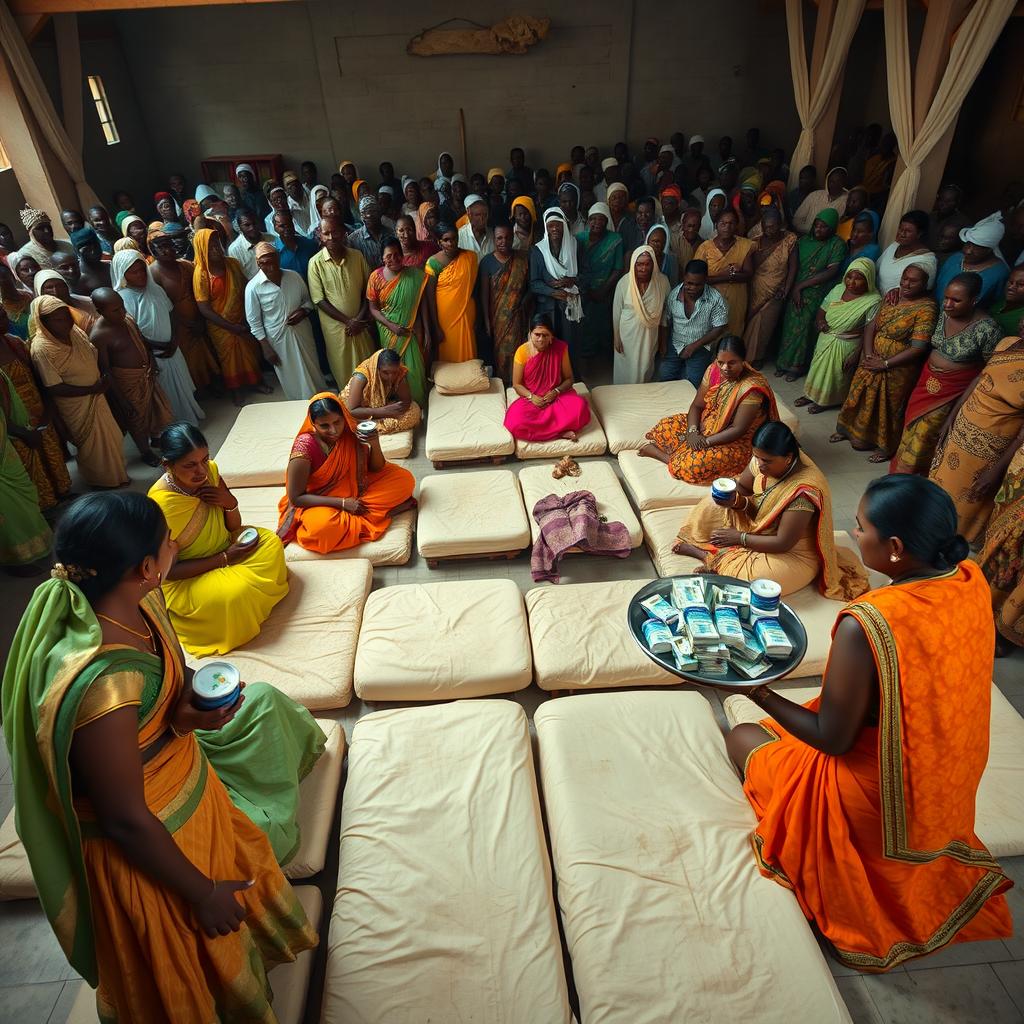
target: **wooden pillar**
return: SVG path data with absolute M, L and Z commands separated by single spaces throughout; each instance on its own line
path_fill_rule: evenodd
M 832 97 L 814 133 L 814 161 L 819 173 L 819 181 L 824 182 L 824 176 L 827 171 L 842 93 L 842 76 L 840 76 Z M 809 77 L 810 90 L 813 94 L 818 82 L 827 47 L 834 25 L 838 0 L 819 0 L 817 11 Z

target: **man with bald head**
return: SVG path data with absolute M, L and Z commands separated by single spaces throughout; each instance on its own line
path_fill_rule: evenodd
M 157 370 L 155 360 L 133 318 L 127 313 L 123 300 L 117 292 L 109 288 L 99 288 L 92 292 L 91 299 L 100 317 L 90 332 L 90 338 L 98 354 L 101 371 L 109 374 L 112 385 L 108 398 L 118 421 L 131 435 L 145 463 L 153 467 L 160 466 L 160 459 L 152 447 L 165 427 L 173 421 L 171 407 L 157 381 Z
M 369 271 L 366 260 L 359 250 L 348 247 L 346 229 L 340 218 L 329 217 L 320 220 L 320 236 L 324 247 L 309 260 L 307 273 L 310 298 L 317 308 L 324 337 L 328 361 L 336 384 L 341 388 L 348 382 L 357 365 L 370 356 L 378 345 L 370 331 L 371 320 L 366 295 Z

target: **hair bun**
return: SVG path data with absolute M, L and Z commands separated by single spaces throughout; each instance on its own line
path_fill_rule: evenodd
M 968 557 L 970 549 L 967 540 L 960 534 L 955 534 L 940 546 L 936 554 L 950 567 L 955 566 Z

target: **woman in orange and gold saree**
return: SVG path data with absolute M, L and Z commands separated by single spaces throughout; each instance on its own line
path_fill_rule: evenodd
M 764 424 L 753 437 L 753 459 L 747 469 L 736 478 L 737 489 L 730 498 L 718 500 L 711 494 L 696 505 L 679 532 L 673 552 L 702 560 L 702 570 L 748 580 L 767 578 L 780 583 L 783 595 L 791 594 L 814 582 L 828 600 L 849 601 L 868 590 L 868 581 L 861 565 L 842 548 L 836 548 L 829 486 L 824 475 L 800 447 L 790 428 L 779 421 Z
M 941 488 L 924 478 L 894 475 L 872 481 L 859 505 L 856 538 L 866 566 L 892 576 L 892 584 L 870 591 L 840 611 L 820 695 L 802 707 L 761 684 L 745 692 L 771 718 L 736 726 L 727 737 L 728 752 L 745 778 L 744 789 L 758 820 L 751 840 L 761 873 L 793 891 L 805 915 L 816 924 L 841 962 L 862 971 L 886 971 L 955 942 L 1009 937 L 1013 927 L 1004 892 L 1013 885 L 975 833 L 976 794 L 988 758 L 994 641 L 989 586 L 957 531 L 954 504 Z
M 393 516 L 416 505 L 412 497 L 416 480 L 408 470 L 387 462 L 381 452 L 379 438 L 375 432 L 367 442 L 356 435 L 357 420 L 332 392 L 322 392 L 312 397 L 307 414 L 293 445 L 286 476 L 286 492 L 279 504 L 280 517 L 278 535 L 285 544 L 295 541 L 303 548 L 324 554 L 376 540 L 386 532 Z
M 425 269 L 428 276 L 427 297 L 432 322 L 431 331 L 434 340 L 436 359 L 447 362 L 462 362 L 476 357 L 476 305 L 474 296 L 479 267 L 476 254 L 459 248 L 457 230 L 448 223 L 438 227 L 440 251 L 426 260 Z
M 710 484 L 715 478 L 739 476 L 751 460 L 753 435 L 763 423 L 779 419 L 774 394 L 765 377 L 745 363 L 746 349 L 740 338 L 728 334 L 720 341 L 714 363 L 707 370 L 689 411 L 662 418 L 646 435 L 648 442 L 640 448 L 639 455 L 665 462 L 672 477 L 694 484 Z
M 272 389 L 263 382 L 259 347 L 249 329 L 244 310 L 245 276 L 238 262 L 225 254 L 220 235 L 214 229 L 204 228 L 194 232 L 193 243 L 195 253 L 193 287 L 194 297 L 202 316 L 207 322 L 207 332 L 220 364 L 225 384 L 231 392 L 236 405 L 242 404 L 241 389 L 254 386 L 260 393 L 269 394 Z
M 305 711 L 265 685 L 256 683 L 229 706 L 206 712 L 192 706 L 192 679 L 164 608 L 159 582 L 173 563 L 175 547 L 158 506 L 140 493 L 88 494 L 69 509 L 58 530 L 53 577 L 37 589 L 14 638 L 2 687 L 4 732 L 12 763 L 18 828 L 45 912 L 72 967 L 95 989 L 99 1019 L 167 1024 L 179 1021 L 275 1021 L 265 970 L 315 946 L 318 938 L 281 871 L 269 836 L 240 808 L 234 785 L 244 778 L 249 788 L 241 799 L 256 809 L 268 801 L 284 813 L 289 791 L 292 838 L 299 780 L 323 751 L 323 734 Z M 286 846 L 290 844 L 265 814 L 262 824 Z M 221 776 L 222 754 L 233 782 Z

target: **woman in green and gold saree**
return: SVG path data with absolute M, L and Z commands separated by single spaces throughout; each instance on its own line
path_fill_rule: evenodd
M 316 945 L 317 937 L 278 865 L 299 845 L 295 822 L 298 782 L 321 754 L 325 737 L 307 713 L 270 687 L 254 683 L 230 707 L 204 712 L 192 707 L 191 677 L 166 612 L 159 584 L 174 561 L 175 547 L 158 505 L 141 494 L 109 492 L 82 497 L 68 510 L 57 531 L 54 576 L 36 590 L 12 644 L 2 687 L 3 727 L 12 765 L 17 829 L 27 853 L 44 910 L 71 965 L 95 988 L 100 1020 L 169 1024 L 173 1021 L 275 1022 L 265 970 Z M 239 807 L 260 815 L 256 824 Z

